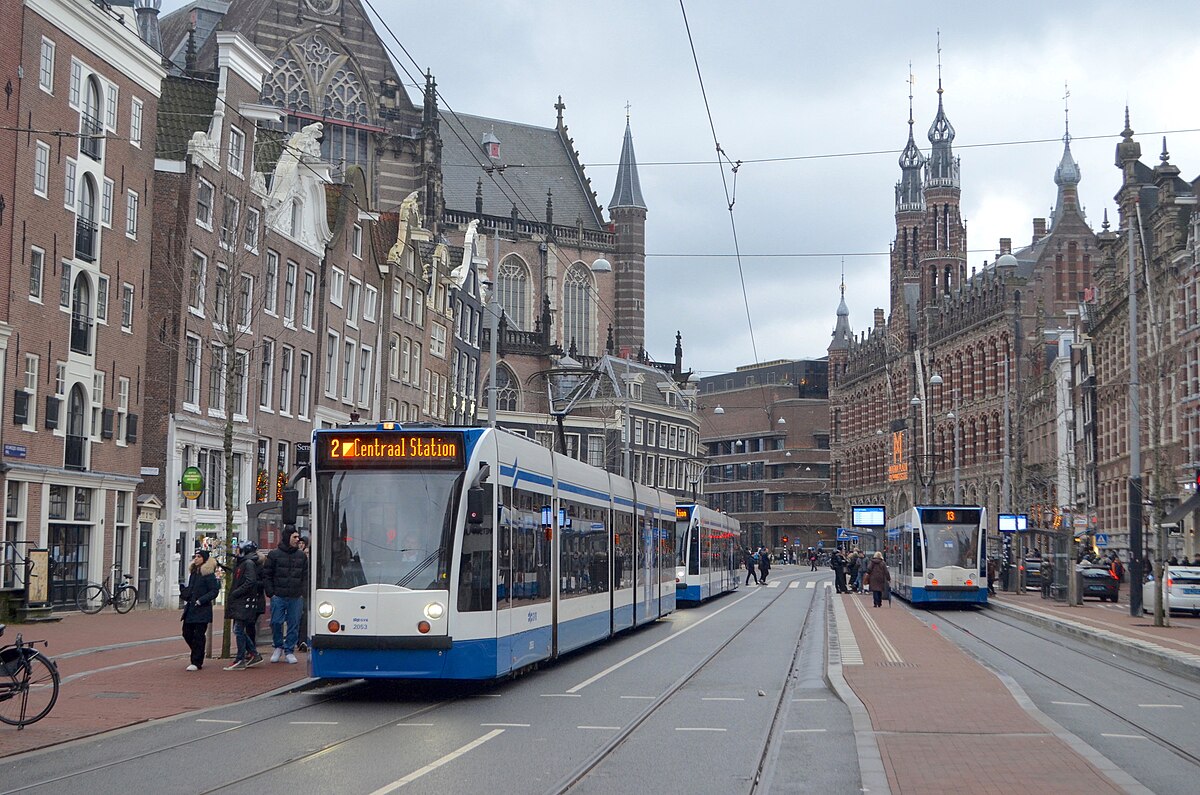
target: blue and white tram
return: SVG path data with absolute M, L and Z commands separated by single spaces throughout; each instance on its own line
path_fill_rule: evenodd
M 679 603 L 698 603 L 717 595 L 739 589 L 742 558 L 739 546 L 740 521 L 699 504 L 677 505 L 676 512 L 678 530 L 676 544 L 678 555 L 676 571 L 676 598 Z
M 890 570 L 892 592 L 916 605 L 987 604 L 985 541 L 986 509 L 976 506 L 915 506 L 892 518 L 883 531 L 875 531 L 876 548 L 883 550 Z
M 376 426 L 317 430 L 313 434 L 311 519 L 313 550 L 310 614 L 311 672 L 313 676 L 487 680 L 504 677 L 674 611 L 675 498 L 553 452 L 525 438 L 490 428 L 403 428 L 394 422 Z

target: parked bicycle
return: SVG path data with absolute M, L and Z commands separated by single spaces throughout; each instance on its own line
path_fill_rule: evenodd
M 110 582 L 119 572 L 119 567 L 113 566 L 111 575 L 105 578 L 103 584 L 90 583 L 77 591 L 76 603 L 79 610 L 86 614 L 96 614 L 106 606 L 111 604 L 119 614 L 126 614 L 135 607 L 138 600 L 138 590 L 129 582 L 133 575 L 126 574 L 122 576 L 123 582 L 114 589 L 110 589 Z
M 46 645 L 45 641 L 24 642 L 19 633 L 14 643 L 0 648 L 0 722 L 17 726 L 18 730 L 45 717 L 53 707 L 58 697 L 60 678 L 56 665 L 52 659 L 33 646 L 39 643 Z M 6 627 L 0 623 L 0 636 Z

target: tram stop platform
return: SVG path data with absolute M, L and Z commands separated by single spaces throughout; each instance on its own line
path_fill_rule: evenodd
M 108 610 L 98 614 L 62 613 L 60 621 L 7 625 L 0 644 L 13 642 L 19 633 L 26 641 L 47 640 L 49 647 L 37 646 L 55 660 L 61 676 L 59 697 L 49 716 L 18 731 L 16 727 L 0 724 L 0 758 L 19 754 L 124 727 L 308 685 L 307 654 L 298 654 L 298 665 L 264 663 L 243 671 L 223 671 L 233 660 L 209 658 L 198 672 L 188 672 L 188 647 L 181 637 L 180 610 L 137 608 L 124 616 Z M 221 644 L 222 608 L 215 608 L 211 652 L 219 656 Z M 257 647 L 269 657 L 271 645 L 270 627 L 259 626 Z
M 870 594 L 831 595 L 829 681 L 849 708 L 853 719 L 864 791 L 1005 793 L 1044 790 L 1050 780 L 1056 793 L 1147 792 L 1144 786 L 1035 708 L 1015 682 L 986 668 L 937 631 L 937 613 L 916 613 L 900 601 L 873 609 Z M 1071 607 L 1032 594 L 993 596 L 990 608 L 1187 675 L 1200 679 L 1200 621 L 1172 619 L 1173 627 L 1153 627 L 1153 617 L 1131 618 L 1128 604 L 1093 604 Z

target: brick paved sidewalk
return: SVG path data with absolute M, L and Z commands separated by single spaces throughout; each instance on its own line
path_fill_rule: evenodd
M 1105 772 L 1025 710 L 999 678 L 918 618 L 901 602 L 875 610 L 868 595 L 834 596 L 845 611 L 863 662 L 854 665 L 854 654 L 847 654 L 847 638 L 840 638 L 843 662 L 842 675 L 867 710 L 892 793 L 927 792 L 1005 793 L 1042 791 L 1050 781 L 1056 795 L 1125 792 L 1126 776 L 1114 768 Z
M 134 724 L 217 705 L 228 704 L 300 683 L 308 678 L 307 655 L 300 654 L 300 665 L 264 663 L 246 671 L 227 672 L 222 670 L 231 660 L 209 659 L 200 672 L 187 672 L 188 650 L 180 635 L 179 610 L 135 610 L 123 616 L 109 610 L 93 616 L 68 612 L 60 622 L 18 625 L 9 624 L 0 643 L 11 642 L 19 631 L 28 640 L 48 640 L 47 652 L 57 663 L 62 680 L 58 702 L 46 718 L 19 731 L 14 727 L 0 724 L 0 756 L 8 756 Z M 220 653 L 222 610 L 215 611 L 213 643 L 215 655 Z M 270 628 L 259 631 L 259 648 L 270 651 Z

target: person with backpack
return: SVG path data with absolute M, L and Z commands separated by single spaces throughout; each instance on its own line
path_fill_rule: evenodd
M 233 628 L 237 647 L 235 661 L 223 670 L 242 670 L 263 663 L 263 658 L 256 648 L 256 626 L 259 616 L 266 610 L 257 544 L 247 542 L 240 547 L 238 559 L 234 570 L 232 587 L 229 596 L 228 612 L 233 622 Z

